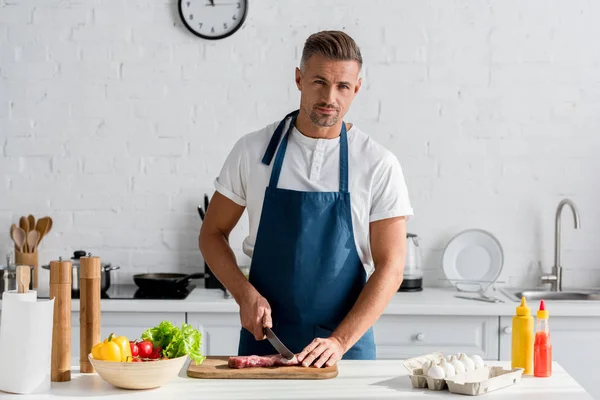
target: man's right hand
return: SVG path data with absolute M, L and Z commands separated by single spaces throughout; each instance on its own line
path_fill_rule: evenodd
M 254 289 L 254 293 L 244 297 L 244 298 L 240 305 L 240 315 L 242 327 L 245 328 L 252 333 L 256 340 L 262 340 L 266 338 L 263 328 L 266 327 L 272 328 L 271 308 L 267 300 Z

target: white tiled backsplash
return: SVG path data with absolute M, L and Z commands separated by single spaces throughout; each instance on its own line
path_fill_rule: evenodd
M 196 244 L 200 221 L 195 207 L 211 186 L 229 149 L 241 135 L 277 120 L 297 106 L 299 97 L 292 78 L 306 36 L 321 29 L 344 29 L 356 39 L 363 51 L 365 83 L 347 118 L 394 152 L 402 163 L 416 214 L 408 229 L 422 237 L 427 285 L 442 285 L 441 258 L 444 246 L 453 235 L 469 227 L 490 230 L 505 248 L 505 266 L 499 279 L 509 284 L 534 284 L 538 259 L 547 270 L 552 263 L 554 208 L 564 196 L 573 199 L 581 210 L 582 230 L 573 232 L 571 216 L 565 215 L 563 226 L 565 286 L 600 285 L 600 263 L 597 250 L 600 245 L 600 41 L 600 4 L 592 1 L 479 1 L 360 1 L 356 0 L 314 1 L 252 1 L 244 28 L 230 38 L 213 43 L 191 36 L 181 24 L 174 0 L 27 0 L 0 0 L 0 224 L 5 230 L 23 214 L 54 217 L 54 229 L 41 245 L 40 261 L 47 262 L 81 247 L 123 267 L 117 279 L 123 281 L 134 272 L 175 270 L 190 271 L 203 264 Z M 245 217 L 230 239 L 238 255 L 247 225 Z M 9 247 L 8 235 L 0 235 L 0 243 Z

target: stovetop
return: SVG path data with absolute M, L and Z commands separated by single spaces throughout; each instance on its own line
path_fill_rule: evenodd
M 112 284 L 106 292 L 101 294 L 101 299 L 137 299 L 142 300 L 146 299 L 153 300 L 159 299 L 170 300 L 184 300 L 195 287 L 195 285 L 189 285 L 184 289 L 177 291 L 153 292 L 143 292 L 138 286 L 129 284 Z M 49 298 L 49 289 L 38 289 L 38 298 Z M 72 298 L 76 299 L 80 296 L 73 296 Z

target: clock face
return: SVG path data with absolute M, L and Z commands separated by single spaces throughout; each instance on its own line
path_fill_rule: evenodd
M 221 39 L 229 36 L 239 29 L 243 23 L 247 13 L 247 0 L 179 0 L 179 11 L 181 19 L 189 30 L 197 36 L 207 39 Z

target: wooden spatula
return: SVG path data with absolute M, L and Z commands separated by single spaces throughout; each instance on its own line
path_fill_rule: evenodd
M 30 273 L 31 271 L 29 266 L 21 265 L 16 267 L 16 271 L 17 289 L 18 293 L 27 293 L 29 289 L 30 281 Z
M 51 219 L 48 217 L 43 217 L 38 220 L 35 229 L 39 232 L 40 236 L 38 242 L 38 244 L 49 231 L 50 231 L 51 227 Z

